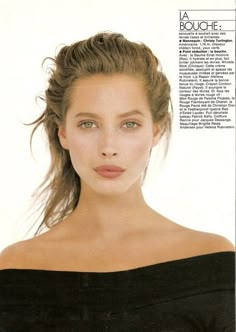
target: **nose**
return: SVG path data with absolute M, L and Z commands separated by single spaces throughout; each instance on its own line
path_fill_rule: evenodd
M 102 155 L 105 157 L 110 157 L 115 156 L 118 154 L 116 152 L 112 153 L 114 152 L 102 152 Z
M 107 133 L 103 133 L 100 138 L 100 142 L 99 146 L 100 154 L 104 157 L 110 158 L 118 155 L 117 140 L 117 138 L 115 134 L 111 132 Z

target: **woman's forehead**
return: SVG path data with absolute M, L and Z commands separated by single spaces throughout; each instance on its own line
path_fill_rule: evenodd
M 116 85 L 121 87 L 125 85 L 132 86 L 136 86 L 134 85 L 140 86 L 144 81 L 142 78 L 131 75 L 123 74 L 119 73 L 111 74 L 106 74 L 100 73 L 98 74 L 92 75 L 88 77 L 84 77 L 76 80 L 72 83 L 71 89 L 81 88 L 84 89 L 92 87 L 98 88 L 101 87 L 106 87 L 112 85 Z

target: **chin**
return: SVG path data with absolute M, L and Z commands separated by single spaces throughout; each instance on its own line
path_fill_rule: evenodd
M 82 183 L 82 187 L 83 189 L 83 186 L 86 191 L 85 187 L 87 187 L 91 191 L 99 195 L 112 196 L 118 196 L 122 195 L 135 188 L 137 189 L 137 186 L 141 187 L 141 180 L 136 178 L 133 182 L 122 179 L 116 179 L 118 178 L 114 179 L 104 179 L 98 180 L 91 182 L 86 182 L 85 186 Z
M 100 195 L 111 196 L 117 196 L 121 195 L 125 193 L 129 190 L 130 186 L 124 184 L 120 184 L 108 182 L 107 184 L 104 184 L 96 186 L 91 187 L 92 190 L 96 193 Z

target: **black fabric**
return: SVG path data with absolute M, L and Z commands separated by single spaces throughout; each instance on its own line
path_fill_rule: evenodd
M 159 332 L 193 332 L 197 331 L 222 332 L 235 332 L 235 304 L 234 300 L 235 270 L 235 252 L 228 251 L 202 255 L 150 265 L 124 271 L 104 272 L 92 272 L 58 271 L 23 269 L 8 269 L 0 271 L 0 332 L 36 332 L 40 331 L 75 332 L 99 331 L 130 332 L 152 331 Z

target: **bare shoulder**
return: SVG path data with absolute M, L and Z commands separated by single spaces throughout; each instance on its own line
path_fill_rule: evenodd
M 230 240 L 223 236 L 218 234 L 201 231 L 183 226 L 183 225 L 173 222 L 173 220 L 168 219 L 158 213 L 157 216 L 158 220 L 163 220 L 163 225 L 168 226 L 167 230 L 168 230 L 167 234 L 170 235 L 177 252 L 179 251 L 185 255 L 187 251 L 189 255 L 193 255 L 204 254 L 225 251 L 235 251 L 235 248 L 233 244 Z
M 205 235 L 205 239 L 207 240 L 206 245 L 207 245 L 218 251 L 235 251 L 235 247 L 231 241 L 223 236 L 217 234 L 207 233 Z
M 27 262 L 29 255 L 31 247 L 32 241 L 30 240 L 24 240 L 15 243 L 3 249 L 0 253 L 0 270 L 14 268 L 22 268 Z
M 225 237 L 221 235 L 213 233 L 204 232 L 200 231 L 193 230 L 189 232 L 188 237 L 189 235 L 188 243 L 190 243 L 190 246 L 195 247 L 197 246 L 201 251 L 200 253 L 204 254 L 205 253 L 210 253 L 228 251 L 235 251 L 235 247 L 231 241 Z

